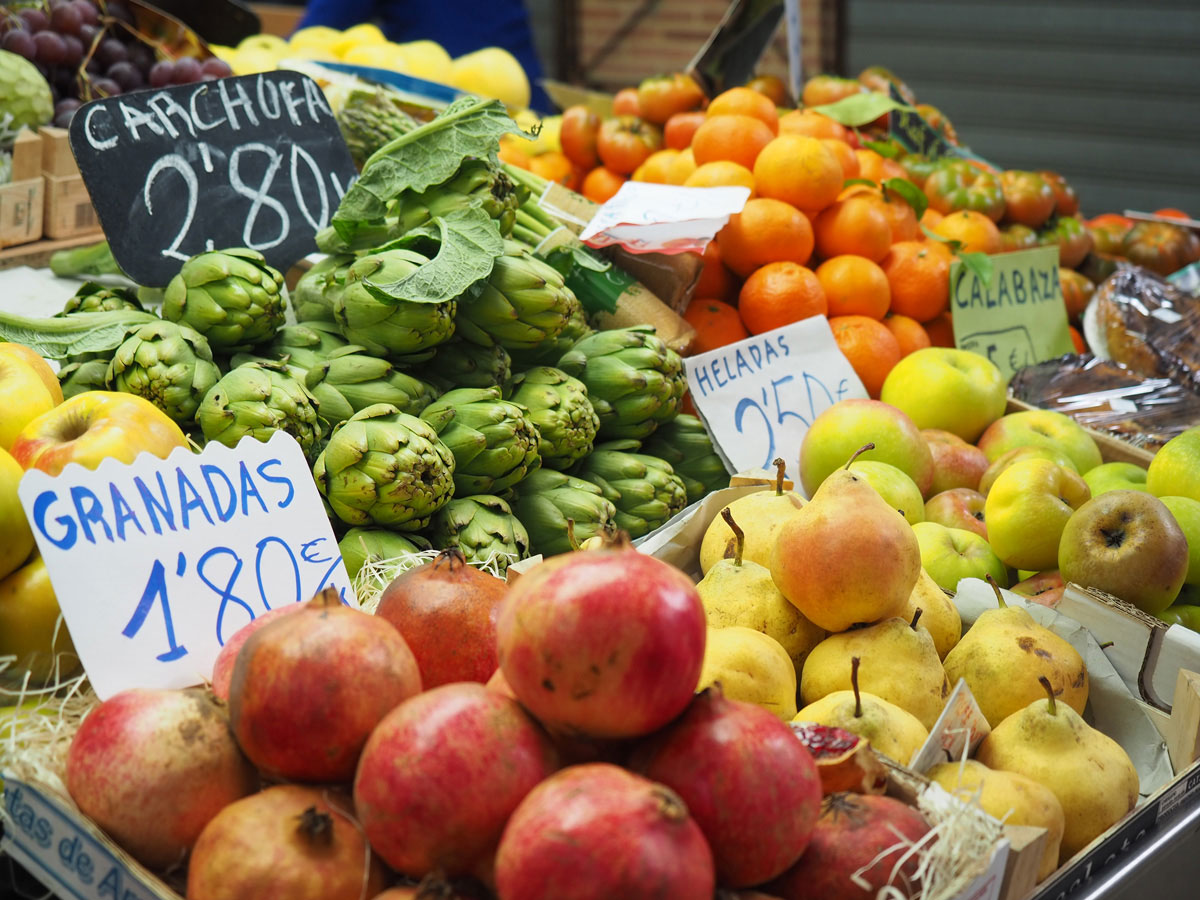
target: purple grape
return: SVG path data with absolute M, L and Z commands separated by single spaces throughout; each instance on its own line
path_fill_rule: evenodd
M 199 80 L 201 76 L 201 65 L 196 59 L 189 57 L 185 57 L 176 61 L 172 81 L 176 85 L 193 83 Z
M 34 37 L 29 31 L 22 29 L 9 31 L 0 41 L 0 48 L 18 55 L 30 61 L 34 60 L 37 54 L 37 49 Z
M 104 77 L 91 80 L 91 87 L 94 95 L 107 96 L 114 96 L 119 95 L 123 92 L 120 85 L 115 81 L 109 78 Z
M 50 66 L 54 66 L 64 62 L 67 56 L 67 49 L 64 39 L 57 33 L 50 31 L 41 31 L 32 36 L 36 46 L 37 61 Z
M 66 50 L 66 54 L 63 61 L 63 64 L 72 68 L 77 68 L 82 61 L 84 52 L 84 46 L 81 40 L 77 37 L 73 35 L 67 35 L 63 39 Z
M 174 70 L 174 65 L 171 61 L 163 60 L 155 63 L 150 69 L 148 75 L 148 80 L 151 87 L 159 88 L 171 84 L 173 80 Z
M 127 6 L 117 0 L 111 0 L 106 5 L 107 16 L 116 19 L 130 25 L 135 25 L 134 16 Z
M 101 41 L 96 50 L 95 55 L 105 67 L 128 60 L 128 52 L 124 44 L 119 40 L 113 37 L 107 37 Z
M 85 24 L 80 27 L 79 37 L 86 47 L 90 47 L 94 41 L 96 37 L 100 32 L 100 28 L 95 25 Z
M 93 55 L 86 64 L 85 70 L 89 75 L 96 76 L 102 75 L 105 68 L 101 62 Z
M 99 22 L 99 13 L 95 4 L 86 0 L 71 0 L 71 5 L 75 7 L 81 18 L 83 24 L 95 27 Z
M 115 63 L 109 67 L 105 73 L 107 77 L 121 86 L 123 93 L 139 89 L 145 86 L 145 81 L 140 71 L 129 61 Z
M 201 66 L 201 70 L 203 74 L 221 78 L 232 75 L 232 70 L 228 63 L 219 58 L 213 57 L 204 61 Z
M 49 20 L 44 11 L 39 8 L 33 7 L 30 7 L 19 10 L 18 14 L 25 23 L 27 29 L 31 32 L 36 33 L 45 30 L 48 26 Z
M 56 114 L 52 122 L 53 127 L 67 129 L 75 113 L 74 108 L 60 113 Z
M 64 98 L 55 103 L 54 111 L 56 115 L 66 111 L 72 111 L 81 105 L 81 101 L 76 98 Z
M 83 23 L 79 10 L 71 3 L 63 3 L 55 6 L 51 12 L 50 24 L 53 29 L 63 35 L 77 35 Z
M 144 74 L 148 72 L 155 62 L 154 51 L 147 45 L 140 43 L 131 43 L 127 48 L 130 62 Z

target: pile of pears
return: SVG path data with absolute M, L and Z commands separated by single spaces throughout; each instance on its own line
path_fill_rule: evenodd
M 954 603 L 921 567 L 919 545 L 910 523 L 848 465 L 830 474 L 809 499 L 784 488 L 784 462 L 778 459 L 776 488 L 733 500 L 710 524 L 700 546 L 701 579 L 698 588 L 710 627 L 700 689 L 718 681 L 727 697 L 760 704 L 783 719 L 842 728 L 866 740 L 874 750 L 905 766 L 917 757 L 958 679 L 964 679 L 992 730 L 979 746 L 974 759 L 934 766 L 927 775 L 1004 822 L 1047 829 L 1039 881 L 1131 811 L 1138 799 L 1137 771 L 1120 745 L 1083 721 L 1088 695 L 1088 674 L 1082 657 L 1067 641 L 1036 622 L 1023 608 L 1007 607 L 996 585 L 997 608 L 983 613 L 965 635 Z

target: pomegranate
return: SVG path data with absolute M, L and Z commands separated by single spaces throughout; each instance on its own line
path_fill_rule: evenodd
M 376 614 L 390 622 L 405 638 L 416 657 L 425 689 L 457 681 L 486 682 L 498 665 L 496 649 L 496 621 L 500 604 L 508 590 L 505 581 L 468 564 L 461 551 L 456 547 L 444 551 L 430 562 L 401 574 L 382 593 Z
M 354 782 L 355 805 L 370 843 L 391 868 L 418 879 L 437 869 L 453 877 L 488 867 L 485 857 L 493 851 L 509 815 L 532 788 L 555 770 L 558 760 L 546 734 L 517 702 L 474 682 L 440 686 L 403 702 L 379 724 L 365 745 Z
M 918 810 L 890 797 L 836 792 L 823 799 L 821 813 L 808 848 L 798 862 L 779 878 L 764 887 L 767 892 L 788 900 L 870 900 L 886 885 L 890 884 L 908 898 L 916 891 L 911 879 L 917 867 L 917 858 L 910 855 L 893 875 L 893 871 L 908 851 L 908 846 L 920 840 L 930 829 Z M 869 890 L 861 887 L 852 880 L 856 874 L 870 885 Z
M 218 699 L 224 701 L 228 700 L 233 668 L 238 652 L 253 633 L 266 624 L 282 615 L 301 609 L 301 604 L 290 604 L 286 606 L 271 610 L 253 619 L 236 632 L 222 648 L 214 663 L 211 682 L 211 690 Z
M 335 589 L 327 588 L 296 611 L 264 625 L 250 636 L 236 658 L 230 690 L 230 716 L 234 732 L 247 757 L 262 771 L 273 777 L 302 781 L 327 782 L 350 781 L 363 745 L 379 721 L 400 702 L 420 692 L 421 682 L 417 663 L 405 640 L 390 623 L 342 604 Z
M 77 806 L 135 858 L 151 869 L 166 869 L 182 863 L 208 822 L 224 807 L 258 789 L 258 776 L 233 739 L 225 710 L 205 690 L 134 690 L 120 692 L 93 709 L 84 719 L 72 741 L 66 761 L 66 786 Z
M 887 772 L 882 762 L 867 740 L 841 728 L 813 723 L 792 723 L 789 727 L 815 760 L 824 795 L 846 790 L 858 793 L 883 794 L 887 786 Z
M 352 803 L 340 790 L 287 784 L 275 786 L 229 805 L 210 822 L 197 841 L 188 872 L 187 900 L 359 900 L 377 895 L 384 887 L 384 870 L 372 855 L 352 815 Z
M 566 768 L 537 786 L 516 809 L 504 830 L 496 858 L 496 886 L 500 900 L 656 900 L 712 900 L 715 879 L 712 854 L 701 831 L 679 796 L 665 786 L 608 763 L 594 763 Z
M 639 737 L 660 728 L 684 710 L 694 694 L 703 663 L 706 629 L 704 609 L 694 585 L 681 571 L 650 556 L 639 553 L 625 540 L 604 549 L 564 554 L 541 563 L 513 585 L 500 614 L 498 629 L 500 664 L 505 678 L 520 701 L 552 731 L 606 738 Z
M 629 767 L 675 791 L 682 799 L 712 849 L 718 883 L 731 888 L 747 887 L 768 881 L 786 871 L 804 852 L 821 808 L 821 782 L 811 755 L 777 716 L 757 705 L 726 699 L 717 688 L 708 688 L 696 697 L 682 717 L 635 749 Z

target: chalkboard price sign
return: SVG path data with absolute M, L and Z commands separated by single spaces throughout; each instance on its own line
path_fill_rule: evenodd
M 298 72 L 279 71 L 119 95 L 88 103 L 71 119 L 70 144 L 118 264 L 139 284 L 165 286 L 187 258 L 207 250 L 244 246 L 261 251 L 271 265 L 284 270 L 315 249 L 314 234 L 327 224 L 356 173 L 333 114 L 317 83 Z

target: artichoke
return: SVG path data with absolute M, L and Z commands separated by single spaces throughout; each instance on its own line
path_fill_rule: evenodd
M 508 504 L 501 498 L 489 495 L 478 495 L 452 500 L 436 513 L 430 524 L 429 535 L 435 545 L 444 550 L 456 545 L 469 563 L 494 565 L 501 576 L 505 573 L 509 564 L 529 557 L 529 535 L 524 526 L 513 514 Z
M 205 396 L 195 417 L 206 439 L 233 447 L 246 435 L 265 442 L 278 430 L 286 431 L 296 439 L 306 454 L 313 450 L 323 435 L 324 429 L 318 415 L 317 402 L 300 381 L 284 365 L 249 362 L 238 366 L 220 379 Z
M 222 376 L 214 361 L 208 343 L 200 334 L 186 326 L 163 320 L 156 320 L 141 326 L 114 350 L 104 378 L 109 389 L 138 395 L 154 403 L 176 422 L 185 423 L 192 419 L 206 394 Z
M 344 288 L 347 271 L 355 258 L 350 254 L 335 254 L 326 257 L 314 265 L 300 277 L 290 295 L 290 301 L 298 322 L 335 322 L 333 311 L 334 301 L 337 295 Z
M 329 359 L 308 369 L 304 385 L 319 400 L 321 416 L 331 423 L 342 422 L 361 410 L 379 403 L 389 404 L 406 413 L 417 415 L 435 399 L 438 392 L 428 384 L 398 370 L 385 360 L 370 356 L 353 344 L 331 353 Z
M 598 332 L 582 339 L 560 359 L 557 367 L 582 381 L 587 387 L 589 397 L 600 419 L 600 437 L 613 439 L 632 438 L 640 440 L 650 435 L 660 424 L 677 416 L 687 386 L 682 359 L 661 340 L 649 325 L 625 328 Z
M 348 530 L 339 542 L 338 546 L 349 577 L 354 580 L 365 563 L 382 561 L 417 553 L 431 548 L 431 544 L 425 539 L 417 535 L 404 535 L 382 528 L 364 528 L 356 527 Z
M 124 287 L 103 285 L 96 282 L 85 282 L 68 301 L 59 316 L 65 316 L 73 313 L 130 310 L 145 311 L 133 290 Z
M 468 387 L 483 388 L 496 386 L 506 393 L 509 380 L 512 374 L 511 359 L 509 354 L 502 346 L 480 347 L 456 338 L 436 347 L 433 357 L 420 369 L 422 376 L 443 390 Z
M 68 399 L 77 394 L 94 390 L 103 390 L 107 388 L 106 380 L 110 359 L 96 358 L 63 366 L 58 372 L 58 376 L 64 399 Z
M 301 324 L 283 326 L 268 345 L 261 348 L 262 352 L 303 370 L 307 370 L 327 360 L 336 351 L 349 346 L 335 325 L 325 322 L 309 322 Z
M 530 350 L 514 351 L 513 356 L 514 365 L 520 369 L 531 368 L 538 365 L 555 365 L 564 354 L 573 348 L 576 343 L 594 332 L 589 323 L 582 303 L 572 294 L 568 305 L 570 310 L 565 327 L 555 338 L 546 341 Z
M 588 398 L 586 387 L 578 380 L 557 369 L 550 367 L 538 367 L 513 377 L 511 401 L 528 409 L 531 420 L 537 428 L 540 438 L 539 452 L 543 465 L 552 469 L 565 470 L 590 452 L 599 426 L 599 419 Z
M 636 452 L 639 448 L 638 441 L 626 440 L 597 445 L 574 471 L 578 477 L 596 484 L 616 509 L 615 524 L 635 539 L 658 528 L 687 505 L 687 493 L 683 482 L 674 472 L 670 464 L 660 458 Z
M 686 488 L 688 504 L 695 503 L 709 493 L 729 486 L 730 477 L 724 463 L 715 451 L 710 437 L 703 423 L 696 416 L 680 414 L 673 420 L 660 426 L 642 446 L 643 452 L 662 459 L 669 463 Z
M 334 299 L 334 316 L 344 336 L 353 343 L 362 345 L 371 355 L 411 361 L 427 359 L 432 355 L 432 348 L 446 341 L 454 334 L 456 301 L 428 302 L 393 298 L 378 289 L 367 288 L 366 279 L 376 283 L 390 283 L 398 281 L 429 261 L 426 257 L 413 251 L 398 249 L 362 257 L 348 268 L 345 286 Z
M 505 241 L 505 253 L 496 258 L 493 270 L 487 280 L 460 298 L 457 320 L 458 331 L 464 339 L 482 346 L 500 345 L 509 351 L 534 349 L 545 341 L 556 339 L 565 328 L 573 308 L 574 295 L 564 284 L 560 274 L 515 241 Z
M 547 555 L 569 552 L 573 549 L 568 536 L 567 519 L 573 519 L 575 537 L 581 543 L 598 534 L 602 534 L 615 521 L 616 509 L 612 502 L 604 497 L 601 488 L 591 482 L 549 469 L 539 469 L 528 476 L 516 490 L 512 505 L 515 514 L 528 530 L 531 541 L 531 552 Z
M 266 264 L 263 255 L 245 247 L 202 253 L 186 261 L 168 285 L 164 295 L 162 314 L 164 319 L 186 324 L 205 336 L 214 350 L 221 354 L 231 354 L 270 340 L 284 322 L 285 310 L 282 273 Z
M 514 486 L 540 465 L 538 453 L 540 437 L 525 407 L 503 400 L 499 388 L 466 388 L 449 391 L 422 412 L 421 417 L 433 427 L 456 460 L 454 479 L 456 495 L 460 496 L 503 492 Z
M 428 525 L 431 516 L 453 497 L 455 458 L 428 423 L 386 404 L 379 404 L 360 411 L 336 428 L 314 466 L 314 479 L 334 515 L 350 525 L 374 524 L 402 531 L 417 531 Z

